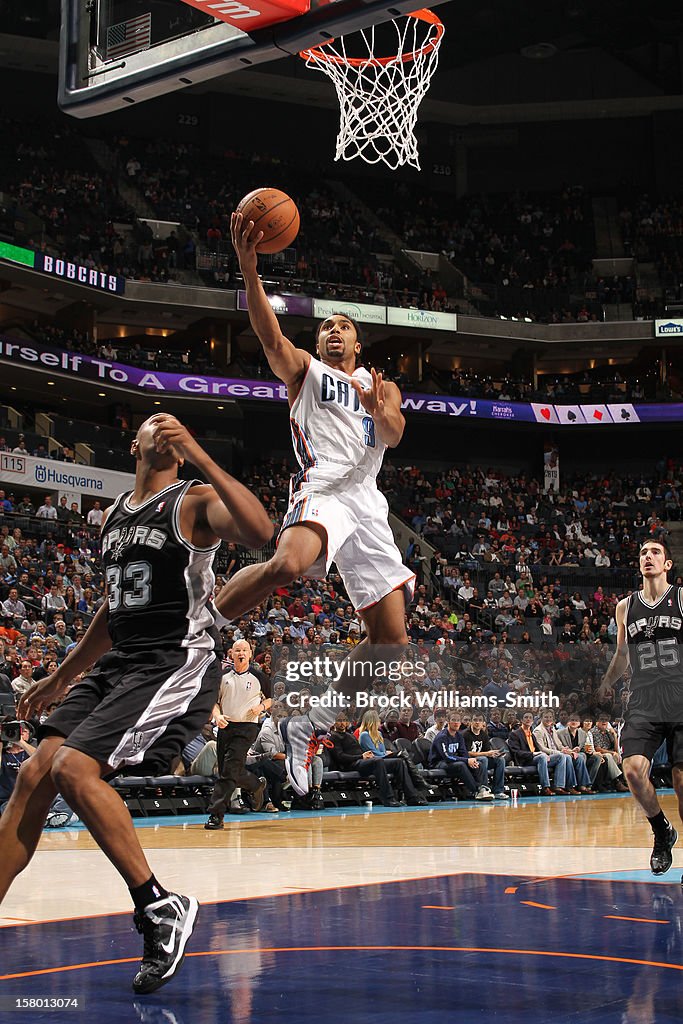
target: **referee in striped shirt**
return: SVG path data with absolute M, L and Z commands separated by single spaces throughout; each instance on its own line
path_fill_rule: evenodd
M 245 768 L 247 753 L 260 731 L 259 716 L 271 706 L 270 680 L 264 673 L 251 666 L 252 650 L 247 640 L 238 640 L 231 648 L 230 655 L 234 668 L 223 675 L 217 701 L 213 710 L 213 717 L 218 727 L 217 746 L 218 779 L 215 785 L 209 808 L 209 817 L 204 827 L 207 831 L 223 829 L 224 818 L 233 792 L 238 787 L 249 793 L 253 810 L 258 811 L 263 806 L 266 788 L 266 778 L 258 778 Z

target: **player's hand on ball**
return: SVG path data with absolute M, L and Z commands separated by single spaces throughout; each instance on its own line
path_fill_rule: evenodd
M 384 410 L 385 396 L 385 388 L 382 373 L 372 368 L 371 372 L 372 376 L 372 387 L 366 390 L 358 379 L 352 379 L 351 383 L 359 397 L 359 400 L 364 409 L 372 416 L 381 414 Z
M 199 446 L 186 427 L 181 424 L 174 416 L 167 414 L 159 414 L 151 418 L 154 426 L 153 434 L 156 450 L 159 454 L 168 453 L 172 454 L 179 460 L 191 459 L 192 453 L 196 453 Z
M 231 216 L 231 234 L 232 242 L 238 257 L 242 271 L 256 270 L 257 262 L 257 256 L 256 247 L 263 237 L 263 231 L 256 231 L 253 221 L 246 221 L 241 213 L 233 212 Z

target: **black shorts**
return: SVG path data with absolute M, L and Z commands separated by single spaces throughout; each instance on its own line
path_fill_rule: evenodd
M 653 722 L 643 718 L 633 716 L 626 721 L 621 734 L 622 757 L 625 758 L 636 755 L 641 755 L 652 761 L 654 755 L 664 741 L 666 741 L 669 760 L 672 765 L 683 762 L 683 723 Z
M 44 725 L 41 734 L 66 736 L 65 746 L 78 750 L 115 769 L 130 765 L 141 766 L 144 774 L 163 774 L 188 742 L 196 737 L 209 719 L 218 695 L 221 677 L 221 663 L 217 652 L 212 650 L 173 648 L 150 650 L 111 650 L 100 659 L 88 677 L 74 687 Z

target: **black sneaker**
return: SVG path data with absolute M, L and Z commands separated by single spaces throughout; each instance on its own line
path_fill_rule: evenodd
M 224 828 L 224 823 L 223 818 L 217 815 L 211 814 L 208 819 L 204 826 L 204 830 L 220 830 Z
M 199 908 L 196 898 L 171 893 L 166 897 L 149 905 L 142 911 L 136 911 L 134 917 L 136 928 L 144 937 L 143 960 L 132 984 L 133 989 L 138 995 L 151 993 L 171 980 L 182 964 L 186 945 L 192 933 Z
M 311 790 L 310 797 L 310 806 L 312 810 L 325 810 L 325 804 L 323 796 L 319 789 Z
M 654 839 L 653 849 L 650 860 L 650 865 L 652 873 L 656 875 L 665 873 L 671 868 L 673 859 L 671 851 L 678 838 L 677 830 L 670 825 L 665 833 L 655 834 Z

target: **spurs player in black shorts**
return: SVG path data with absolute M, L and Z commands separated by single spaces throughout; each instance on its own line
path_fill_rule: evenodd
M 33 685 L 19 702 L 18 717 L 26 719 L 68 694 L 50 718 L 36 753 L 21 768 L 14 793 L 0 821 L 0 899 L 34 854 L 52 799 L 60 791 L 128 885 L 136 910 L 134 922 L 144 937 L 143 959 L 132 986 L 136 993 L 150 993 L 171 979 L 180 967 L 199 907 L 196 899 L 168 892 L 155 878 L 138 841 L 128 810 L 104 778 L 125 766 L 142 764 L 149 775 L 167 770 L 171 760 L 210 718 L 221 678 L 220 648 L 213 607 L 213 558 L 221 539 L 260 547 L 272 536 L 272 525 L 261 503 L 243 486 L 218 467 L 174 417 L 162 414 L 149 418 L 139 429 L 130 453 L 136 458 L 135 489 L 119 496 L 106 513 L 102 529 L 102 559 L 108 595 L 81 642 L 53 674 Z M 211 484 L 178 480 L 177 469 L 187 458 Z M 86 671 L 88 676 L 68 690 L 73 678 Z
M 603 679 L 601 690 L 605 692 L 622 676 L 629 664 L 632 674 L 624 727 L 621 736 L 624 775 L 633 795 L 650 822 L 655 837 L 650 863 L 653 874 L 663 874 L 672 866 L 672 849 L 678 838 L 677 832 L 664 815 L 650 777 L 651 761 L 657 750 L 665 740 L 672 767 L 673 783 L 679 802 L 679 814 L 683 820 L 683 614 L 683 588 L 668 584 L 667 575 L 673 564 L 667 544 L 660 540 L 647 540 L 641 547 L 639 559 L 643 588 L 619 602 L 616 611 L 618 631 L 617 650 Z

